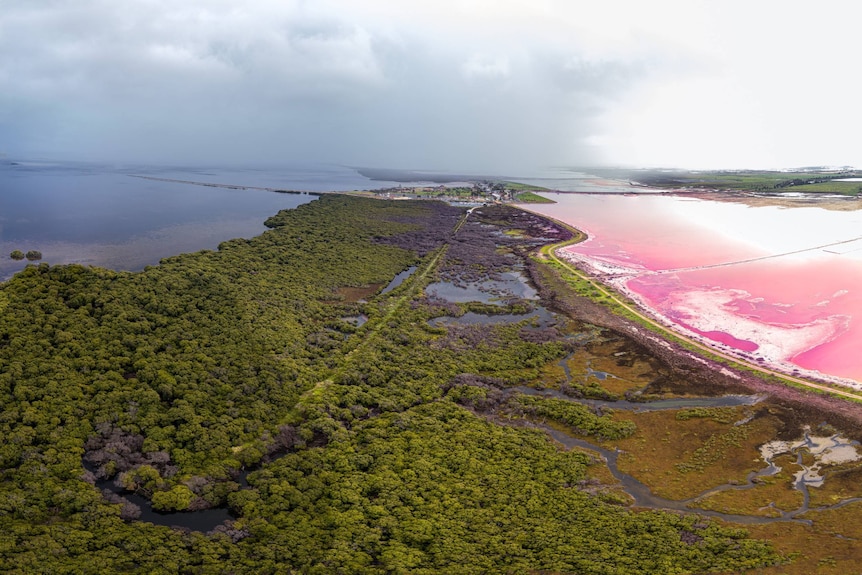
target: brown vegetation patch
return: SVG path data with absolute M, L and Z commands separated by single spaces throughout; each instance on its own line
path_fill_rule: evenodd
M 794 473 L 801 469 L 795 462 L 795 457 L 778 457 L 775 463 L 782 468 L 777 475 L 755 478 L 756 487 L 742 489 L 721 491 L 698 500 L 690 506 L 697 508 L 735 514 L 774 517 L 780 516 L 782 511 L 789 512 L 800 508 L 803 504 L 803 493 L 794 487 Z
M 353 287 L 340 287 L 335 290 L 337 295 L 345 302 L 355 302 L 367 299 L 374 295 L 383 285 L 382 283 L 378 284 L 371 284 L 367 286 Z
M 643 413 L 617 412 L 615 417 L 636 422 L 637 430 L 632 437 L 611 443 L 623 451 L 618 460 L 620 470 L 633 476 L 650 487 L 655 494 L 669 499 L 682 500 L 694 497 L 710 489 L 729 483 L 745 483 L 748 473 L 765 467 L 757 447 L 774 437 L 777 424 L 771 417 L 759 417 L 737 427 L 733 422 L 721 422 L 708 418 L 677 419 L 677 411 L 656 411 Z M 751 407 L 733 407 L 739 421 L 745 418 Z
M 746 528 L 752 537 L 770 539 L 777 551 L 791 559 L 789 563 L 777 566 L 764 568 L 754 571 L 759 575 L 845 575 L 859 572 L 859 567 L 862 563 L 862 547 L 858 544 L 862 536 L 862 523 L 859 519 L 862 508 L 862 503 L 854 503 L 840 508 L 819 512 L 810 512 L 801 517 L 814 521 L 812 527 L 796 523 L 775 523 L 763 525 L 753 525 Z
M 619 337 L 614 334 L 612 338 L 587 344 L 587 350 L 594 356 L 591 362 L 590 369 L 607 373 L 613 376 L 602 381 L 601 385 L 610 391 L 620 393 L 628 391 L 643 390 L 649 393 L 654 393 L 648 388 L 665 372 L 660 363 L 643 348 L 626 338 Z
M 537 379 L 530 384 L 531 387 L 542 389 L 560 389 L 561 386 L 565 387 L 567 380 L 564 369 L 559 364 L 559 362 L 553 362 L 541 367 L 538 371 L 539 375 Z
M 827 467 L 822 470 L 826 478 L 822 486 L 809 488 L 811 507 L 832 505 L 848 498 L 862 497 L 862 465 L 858 461 L 847 465 Z
M 622 396 L 627 392 L 642 388 L 650 381 L 642 379 L 637 369 L 633 371 L 629 368 L 617 366 L 613 355 L 609 356 L 597 355 L 585 349 L 580 349 L 573 353 L 571 357 L 566 360 L 572 379 L 572 383 L 584 385 L 596 385 L 609 392 L 618 396 Z M 590 371 L 608 374 L 604 379 L 599 378 L 596 374 Z

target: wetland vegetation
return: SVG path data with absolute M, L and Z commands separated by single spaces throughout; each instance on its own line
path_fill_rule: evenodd
M 711 364 L 681 359 L 629 329 L 632 323 L 572 289 L 553 267 L 530 256 L 545 245 L 574 239 L 572 230 L 508 206 L 485 206 L 470 212 L 438 202 L 392 201 L 330 195 L 267 219 L 269 231 L 255 238 L 226 241 L 216 250 L 176 256 L 136 274 L 81 266 L 31 265 L 0 287 L 0 535 L 0 562 L 11 573 L 95 572 L 184 573 L 656 573 L 845 573 L 862 559 L 854 541 L 862 535 L 855 498 L 862 496 L 852 418 L 806 403 L 804 393 L 783 389 L 783 394 L 715 405 L 724 395 L 765 393 L 746 377 L 718 373 Z M 224 522 L 213 528 L 170 528 L 170 512 L 192 514 L 203 510 L 223 512 Z M 839 438 L 844 457 L 815 457 L 806 435 Z M 823 481 L 800 489 L 794 474 L 815 469 Z M 460 286 L 475 296 L 453 299 L 430 285 Z M 680 403 L 639 411 L 651 401 L 682 398 Z M 759 448 L 779 440 L 775 447 L 766 460 Z M 745 526 L 727 521 L 742 515 L 753 519 Z

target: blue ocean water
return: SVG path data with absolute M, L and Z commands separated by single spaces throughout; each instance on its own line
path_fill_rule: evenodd
M 236 237 L 251 237 L 264 231 L 263 220 L 282 209 L 294 208 L 318 197 L 310 194 L 286 194 L 258 189 L 233 189 L 167 181 L 180 180 L 214 184 L 322 192 L 383 187 L 389 183 L 369 180 L 350 168 L 327 165 L 275 167 L 226 167 L 110 165 L 90 163 L 0 160 L 0 280 L 5 280 L 26 265 L 27 261 L 17 262 L 7 256 L 13 250 L 39 250 L 43 255 L 43 261 L 51 264 L 80 263 L 122 270 L 137 270 L 177 253 L 216 248 L 220 242 Z

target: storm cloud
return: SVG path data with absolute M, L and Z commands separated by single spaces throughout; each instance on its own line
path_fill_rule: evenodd
M 677 140 L 692 137 L 692 117 L 716 132 L 709 149 L 719 154 L 715 137 L 726 138 L 727 118 L 741 118 L 749 125 L 751 138 L 766 138 L 750 154 L 769 145 L 769 131 L 780 118 L 768 110 L 753 109 L 744 75 L 730 72 L 741 50 L 723 46 L 728 18 L 694 2 L 657 2 L 648 9 L 635 2 L 599 3 L 529 0 L 407 2 L 330 0 L 228 1 L 105 0 L 43 1 L 4 0 L 0 18 L 0 153 L 117 161 L 274 163 L 318 161 L 370 166 L 436 169 L 515 171 L 537 166 L 601 162 L 682 164 L 672 158 L 697 147 Z M 778 161 L 782 154 L 758 156 Z M 701 102 L 691 101 L 700 89 Z

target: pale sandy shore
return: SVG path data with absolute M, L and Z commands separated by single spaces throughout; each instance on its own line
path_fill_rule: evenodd
M 754 207 L 766 207 L 773 206 L 789 208 L 812 207 L 835 211 L 851 211 L 862 210 L 862 201 L 852 197 L 832 195 L 810 194 L 794 194 L 790 193 L 772 194 L 738 191 L 715 191 L 685 190 L 677 192 L 688 197 L 714 201 L 738 203 Z

